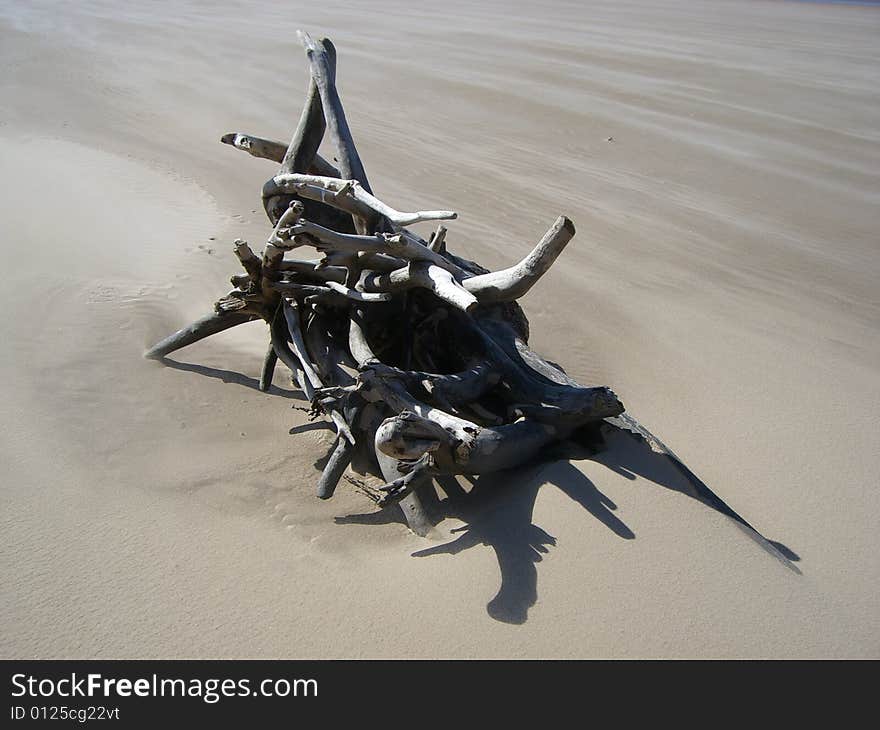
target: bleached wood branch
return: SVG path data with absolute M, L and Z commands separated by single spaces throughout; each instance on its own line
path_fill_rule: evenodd
M 514 300 L 524 295 L 550 267 L 576 232 L 573 223 L 566 217 L 560 216 L 531 252 L 521 261 L 513 267 L 466 279 L 462 282 L 464 287 L 478 298 L 481 302 L 508 301 Z
M 205 338 L 241 324 L 258 319 L 257 315 L 250 312 L 216 312 L 205 316 L 181 329 L 162 340 L 144 353 L 144 357 L 150 359 L 160 359 L 175 351 Z
M 360 285 L 366 292 L 381 292 L 400 291 L 415 287 L 421 287 L 434 292 L 440 299 L 465 312 L 472 312 L 478 304 L 477 298 L 467 290 L 449 271 L 427 261 L 413 261 L 408 265 L 385 274 L 366 272 L 362 275 Z
M 448 440 L 456 444 L 451 453 L 452 460 L 465 460 L 481 429 L 479 425 L 456 416 L 418 400 L 407 391 L 400 383 L 379 377 L 367 368 L 359 374 L 362 386 L 361 395 L 365 400 L 372 402 L 380 401 L 388 405 L 398 413 L 406 411 L 413 413 L 441 428 L 447 432 Z M 394 456 L 393 446 L 389 442 L 387 454 Z
M 457 212 L 449 210 L 440 210 L 418 211 L 410 213 L 398 211 L 377 198 L 367 190 L 355 179 L 343 180 L 323 176 L 294 174 L 279 174 L 273 178 L 273 182 L 281 189 L 330 204 L 350 212 L 354 209 L 360 214 L 372 211 L 386 217 L 394 226 L 403 227 L 427 221 L 450 220 L 457 218 Z M 353 199 L 355 203 L 345 201 Z
M 359 368 L 363 368 L 370 363 L 379 361 L 369 344 L 364 331 L 364 312 L 360 309 L 354 309 L 350 312 L 349 329 L 349 351 L 355 362 Z
M 280 228 L 277 235 L 283 242 L 274 244 L 293 248 L 303 245 L 310 245 L 320 251 L 330 251 L 336 253 L 355 255 L 362 253 L 385 254 L 400 259 L 415 261 L 426 261 L 460 278 L 469 275 L 459 267 L 415 240 L 405 232 L 390 234 L 377 234 L 370 236 L 339 233 L 312 222 L 301 219 L 287 228 Z
M 390 293 L 366 293 L 351 289 L 337 282 L 328 280 L 322 285 L 305 284 L 293 282 L 275 282 L 271 287 L 280 292 L 293 292 L 300 291 L 311 295 L 332 294 L 356 302 L 382 302 L 391 301 L 392 297 Z
M 443 253 L 445 250 L 445 237 L 447 230 L 447 228 L 441 224 L 432 235 L 428 243 L 428 247 L 433 251 L 437 253 Z
M 235 148 L 246 152 L 255 157 L 282 163 L 287 153 L 289 145 L 275 140 L 271 140 L 240 132 L 223 134 L 220 141 Z M 334 178 L 340 177 L 339 170 L 319 154 L 315 153 L 308 170 L 312 174 Z
M 288 328 L 290 342 L 292 351 L 299 360 L 306 379 L 311 387 L 310 400 L 314 400 L 315 390 L 323 388 L 323 383 L 320 376 L 309 359 L 302 333 L 299 317 L 295 304 L 287 300 L 282 300 L 282 312 Z M 328 414 L 336 425 L 339 434 L 354 444 L 355 438 L 343 416 L 335 409 L 329 409 Z
M 365 171 L 349 128 L 335 82 L 335 48 L 330 40 L 325 38 L 315 41 L 307 32 L 296 31 L 304 47 L 310 64 L 312 79 L 319 93 L 328 130 L 338 151 L 340 172 L 344 177 L 358 180 L 367 191 L 371 192 Z

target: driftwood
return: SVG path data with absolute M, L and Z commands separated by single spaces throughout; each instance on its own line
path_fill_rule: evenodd
M 145 354 L 157 359 L 210 335 L 257 318 L 269 324 L 269 343 L 260 377 L 260 388 L 268 391 L 279 359 L 311 402 L 312 414 L 328 416 L 338 433 L 318 484 L 318 497 L 330 498 L 347 469 L 383 478 L 385 485 L 361 488 L 381 507 L 399 504 L 413 530 L 424 535 L 431 523 L 419 494 L 427 497 L 433 479 L 446 475 L 479 474 L 515 467 L 575 433 L 623 413 L 623 405 L 607 387 L 584 387 L 528 348 L 528 322 L 517 301 L 545 274 L 575 234 L 573 222 L 561 215 L 524 259 L 508 268 L 493 273 L 448 251 L 447 228 L 441 224 L 427 242 L 407 228 L 421 222 L 454 220 L 452 210 L 399 211 L 381 200 L 371 190 L 336 88 L 336 52 L 331 42 L 299 33 L 310 64 L 311 78 L 304 110 L 289 145 L 239 132 L 224 135 L 220 141 L 281 166 L 263 187 L 262 198 L 273 229 L 259 256 L 243 241 L 235 241 L 235 253 L 246 273 L 232 276 L 233 290 L 215 304 L 215 312 L 163 340 Z M 337 150 L 338 167 L 316 154 L 326 130 Z M 289 252 L 307 246 L 324 255 L 317 261 L 289 258 Z

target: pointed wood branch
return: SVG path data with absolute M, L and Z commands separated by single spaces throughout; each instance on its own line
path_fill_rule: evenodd
M 205 338 L 241 324 L 258 319 L 257 315 L 247 312 L 225 312 L 219 313 L 215 312 L 202 318 L 179 330 L 156 344 L 144 353 L 144 357 L 150 359 L 160 359 L 175 351 Z
M 429 248 L 434 252 L 442 254 L 445 250 L 445 237 L 447 230 L 446 226 L 440 225 L 432 235 L 429 241 Z
M 259 387 L 261 391 L 266 392 L 270 390 L 278 357 L 274 347 L 270 342 L 270 344 L 264 360 L 259 383 Z
M 334 281 L 327 280 L 323 285 L 302 284 L 293 282 L 276 282 L 271 285 L 273 289 L 280 292 L 293 292 L 300 291 L 311 294 L 333 294 L 344 299 L 359 302 L 382 302 L 391 301 L 392 297 L 390 293 L 366 293 L 351 289 Z
M 406 260 L 426 261 L 459 277 L 463 278 L 470 275 L 455 264 L 418 242 L 406 232 L 393 234 L 355 235 L 339 233 L 312 222 L 300 219 L 293 225 L 279 231 L 279 237 L 287 241 L 283 244 L 292 249 L 304 245 L 310 245 L 321 251 L 329 251 L 354 255 L 361 253 L 379 253 Z
M 298 357 L 292 352 L 288 343 L 288 337 L 287 324 L 279 308 L 270 324 L 271 343 L 277 356 L 288 368 L 291 372 L 294 380 L 310 402 L 315 399 L 315 392 L 303 369 Z
M 323 388 L 323 383 L 314 366 L 309 359 L 302 333 L 298 312 L 295 306 L 295 302 L 285 299 L 282 303 L 282 312 L 288 328 L 289 340 L 292 345 L 292 351 L 299 361 L 306 380 L 310 384 L 311 395 L 306 394 L 314 403 L 314 394 L 316 390 Z M 328 414 L 335 424 L 340 435 L 354 444 L 356 440 L 348 424 L 340 413 L 335 408 L 327 408 Z
M 236 132 L 223 135 L 220 141 L 235 148 L 246 152 L 255 157 L 269 160 L 279 163 L 284 161 L 290 145 L 244 133 Z M 315 152 L 308 172 L 312 174 L 334 178 L 340 177 L 339 169 Z
M 298 124 L 281 164 L 281 173 L 305 172 L 310 167 L 320 145 L 326 127 L 325 116 L 320 93 L 314 73 L 311 75 L 305 104 Z M 332 46 L 325 48 L 322 60 L 327 74 L 335 77 L 335 69 L 336 57 L 335 50 Z
M 323 202 L 360 215 L 369 215 L 375 212 L 386 217 L 394 226 L 403 227 L 428 221 L 457 219 L 457 212 L 448 210 L 440 210 L 418 211 L 410 213 L 398 211 L 377 198 L 368 191 L 355 179 L 343 180 L 322 176 L 295 174 L 279 174 L 273 178 L 273 182 L 281 189 Z
M 287 325 L 290 345 L 292 345 L 291 350 L 297 357 L 308 382 L 313 390 L 322 388 L 323 384 L 320 377 L 312 365 L 308 357 L 302 335 L 298 311 L 290 300 L 284 299 L 282 303 L 282 313 Z
M 354 309 L 350 312 L 349 329 L 349 350 L 358 367 L 362 369 L 372 362 L 378 362 L 378 359 L 369 344 L 364 331 L 364 312 L 360 309 Z
M 465 279 L 462 283 L 464 287 L 482 302 L 507 301 L 516 299 L 524 295 L 550 267 L 576 232 L 573 223 L 566 217 L 560 216 L 554 224 L 530 253 L 516 265 L 507 269 Z
M 331 455 L 323 471 L 317 487 L 317 496 L 322 499 L 330 499 L 333 495 L 340 479 L 351 462 L 355 447 L 348 439 L 337 436 Z
M 466 462 L 470 451 L 473 447 L 482 427 L 474 423 L 458 417 L 422 402 L 413 397 L 400 383 L 381 378 L 371 371 L 368 366 L 361 374 L 359 379 L 362 386 L 361 397 L 370 402 L 381 401 L 398 413 L 411 412 L 447 432 L 448 441 L 447 445 L 454 443 L 450 448 L 449 458 L 456 462 Z M 395 455 L 393 442 L 383 440 L 383 449 L 387 446 L 389 455 Z M 438 440 L 436 431 L 431 440 Z M 377 434 L 377 446 L 381 442 Z
M 252 250 L 246 241 L 242 239 L 236 239 L 234 242 L 234 252 L 245 270 L 253 282 L 260 282 L 262 275 L 262 264 L 260 259 Z
M 335 47 L 329 39 L 313 40 L 308 33 L 296 31 L 303 45 L 310 64 L 312 80 L 319 94 L 328 130 L 338 151 L 340 172 L 344 177 L 356 180 L 369 192 L 371 191 L 366 174 L 352 137 L 336 87 L 335 79 L 336 69 L 335 65 L 336 57 Z
M 408 265 L 387 274 L 376 274 L 368 271 L 362 276 L 360 285 L 366 292 L 383 292 L 400 291 L 415 287 L 424 288 L 434 292 L 440 299 L 465 312 L 472 312 L 479 304 L 477 298 L 471 293 L 447 270 L 426 261 L 413 261 Z

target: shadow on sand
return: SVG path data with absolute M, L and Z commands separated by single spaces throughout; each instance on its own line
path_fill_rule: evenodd
M 192 372 L 220 380 L 225 383 L 234 383 L 260 392 L 258 380 L 236 372 L 197 364 L 183 362 L 164 357 L 160 361 L 163 365 L 170 368 L 187 372 Z M 271 385 L 268 393 L 281 396 L 286 398 L 304 401 L 308 399 L 300 391 L 280 388 L 275 385 Z
M 644 438 L 611 424 L 605 424 L 599 434 L 591 434 L 589 440 L 568 443 L 546 455 L 544 460 L 512 470 L 484 475 L 475 479 L 461 478 L 466 487 L 450 476 L 437 481 L 446 499 L 430 499 L 434 489 L 421 493 L 424 501 L 432 502 L 432 509 L 438 521 L 446 517 L 455 517 L 467 524 L 454 530 L 459 535 L 448 543 L 431 546 L 413 553 L 415 557 L 427 557 L 441 554 L 454 555 L 476 546 L 490 546 L 495 552 L 499 567 L 501 584 L 496 594 L 487 605 L 487 613 L 497 621 L 513 624 L 526 623 L 529 609 L 537 602 L 537 564 L 556 543 L 555 538 L 533 522 L 533 512 L 539 489 L 552 484 L 622 540 L 635 539 L 633 531 L 615 514 L 616 506 L 571 460 L 591 459 L 632 480 L 639 476 L 659 486 L 688 495 L 732 519 L 757 544 L 795 573 L 801 572 L 794 564 L 800 557 L 780 543 L 767 540 L 713 492 L 670 452 L 658 453 Z M 382 524 L 404 521 L 398 509 L 387 509 L 376 513 L 336 518 L 339 524 Z
M 589 458 L 631 480 L 641 477 L 657 485 L 689 496 L 732 519 L 752 540 L 796 574 L 801 572 L 797 567 L 798 555 L 781 543 L 766 539 L 701 481 L 671 450 L 627 415 L 606 421 L 599 429 L 584 430 L 575 439 L 548 450 L 539 462 L 474 478 L 461 477 L 467 488 L 454 477 L 438 477 L 437 483 L 446 496 L 440 500 L 433 486 L 419 491 L 423 503 L 433 514 L 436 523 L 449 516 L 465 522 L 454 541 L 416 551 L 413 557 L 427 557 L 440 554 L 454 555 L 477 545 L 489 546 L 495 551 L 501 575 L 501 586 L 486 608 L 491 618 L 510 624 L 525 624 L 529 610 L 537 601 L 537 564 L 556 543 L 555 538 L 533 522 L 533 512 L 539 490 L 546 484 L 554 485 L 621 539 L 632 540 L 636 534 L 615 514 L 616 505 L 570 462 Z M 163 358 L 164 365 L 259 390 L 258 380 L 235 372 Z M 399 522 L 406 524 L 400 509 L 390 508 L 375 512 L 337 517 L 336 524 L 378 525 Z M 271 392 L 290 399 L 305 400 L 300 391 L 282 389 L 272 385 Z M 291 428 L 290 434 L 330 427 L 329 423 L 315 422 Z M 323 467 L 323 459 L 315 467 Z

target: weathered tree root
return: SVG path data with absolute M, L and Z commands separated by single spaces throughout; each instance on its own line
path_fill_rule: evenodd
M 575 234 L 573 222 L 561 215 L 524 260 L 494 273 L 447 251 L 447 228 L 441 225 L 427 242 L 406 227 L 420 222 L 453 220 L 457 215 L 451 210 L 399 211 L 372 194 L 336 88 L 336 53 L 331 41 L 299 34 L 309 60 L 311 78 L 304 111 L 289 145 L 242 133 L 225 134 L 220 141 L 281 166 L 262 189 L 263 203 L 273 229 L 260 256 L 239 239 L 233 248 L 245 272 L 232 277 L 233 290 L 215 304 L 215 312 L 154 345 L 144 356 L 159 359 L 198 340 L 247 321 L 261 319 L 269 325 L 270 341 L 260 376 L 260 390 L 268 391 L 279 359 L 311 402 L 311 414 L 327 416 L 338 433 L 318 485 L 318 497 L 330 498 L 347 469 L 378 476 L 388 482 L 380 488 L 361 488 L 380 508 L 399 503 L 412 530 L 424 535 L 431 520 L 419 497 L 437 476 L 481 474 L 518 466 L 584 426 L 623 414 L 624 407 L 608 387 L 583 387 L 528 348 L 528 322 L 517 302 L 548 270 Z M 338 168 L 316 153 L 326 129 L 337 150 Z M 320 261 L 287 259 L 287 252 L 307 245 L 324 254 Z

